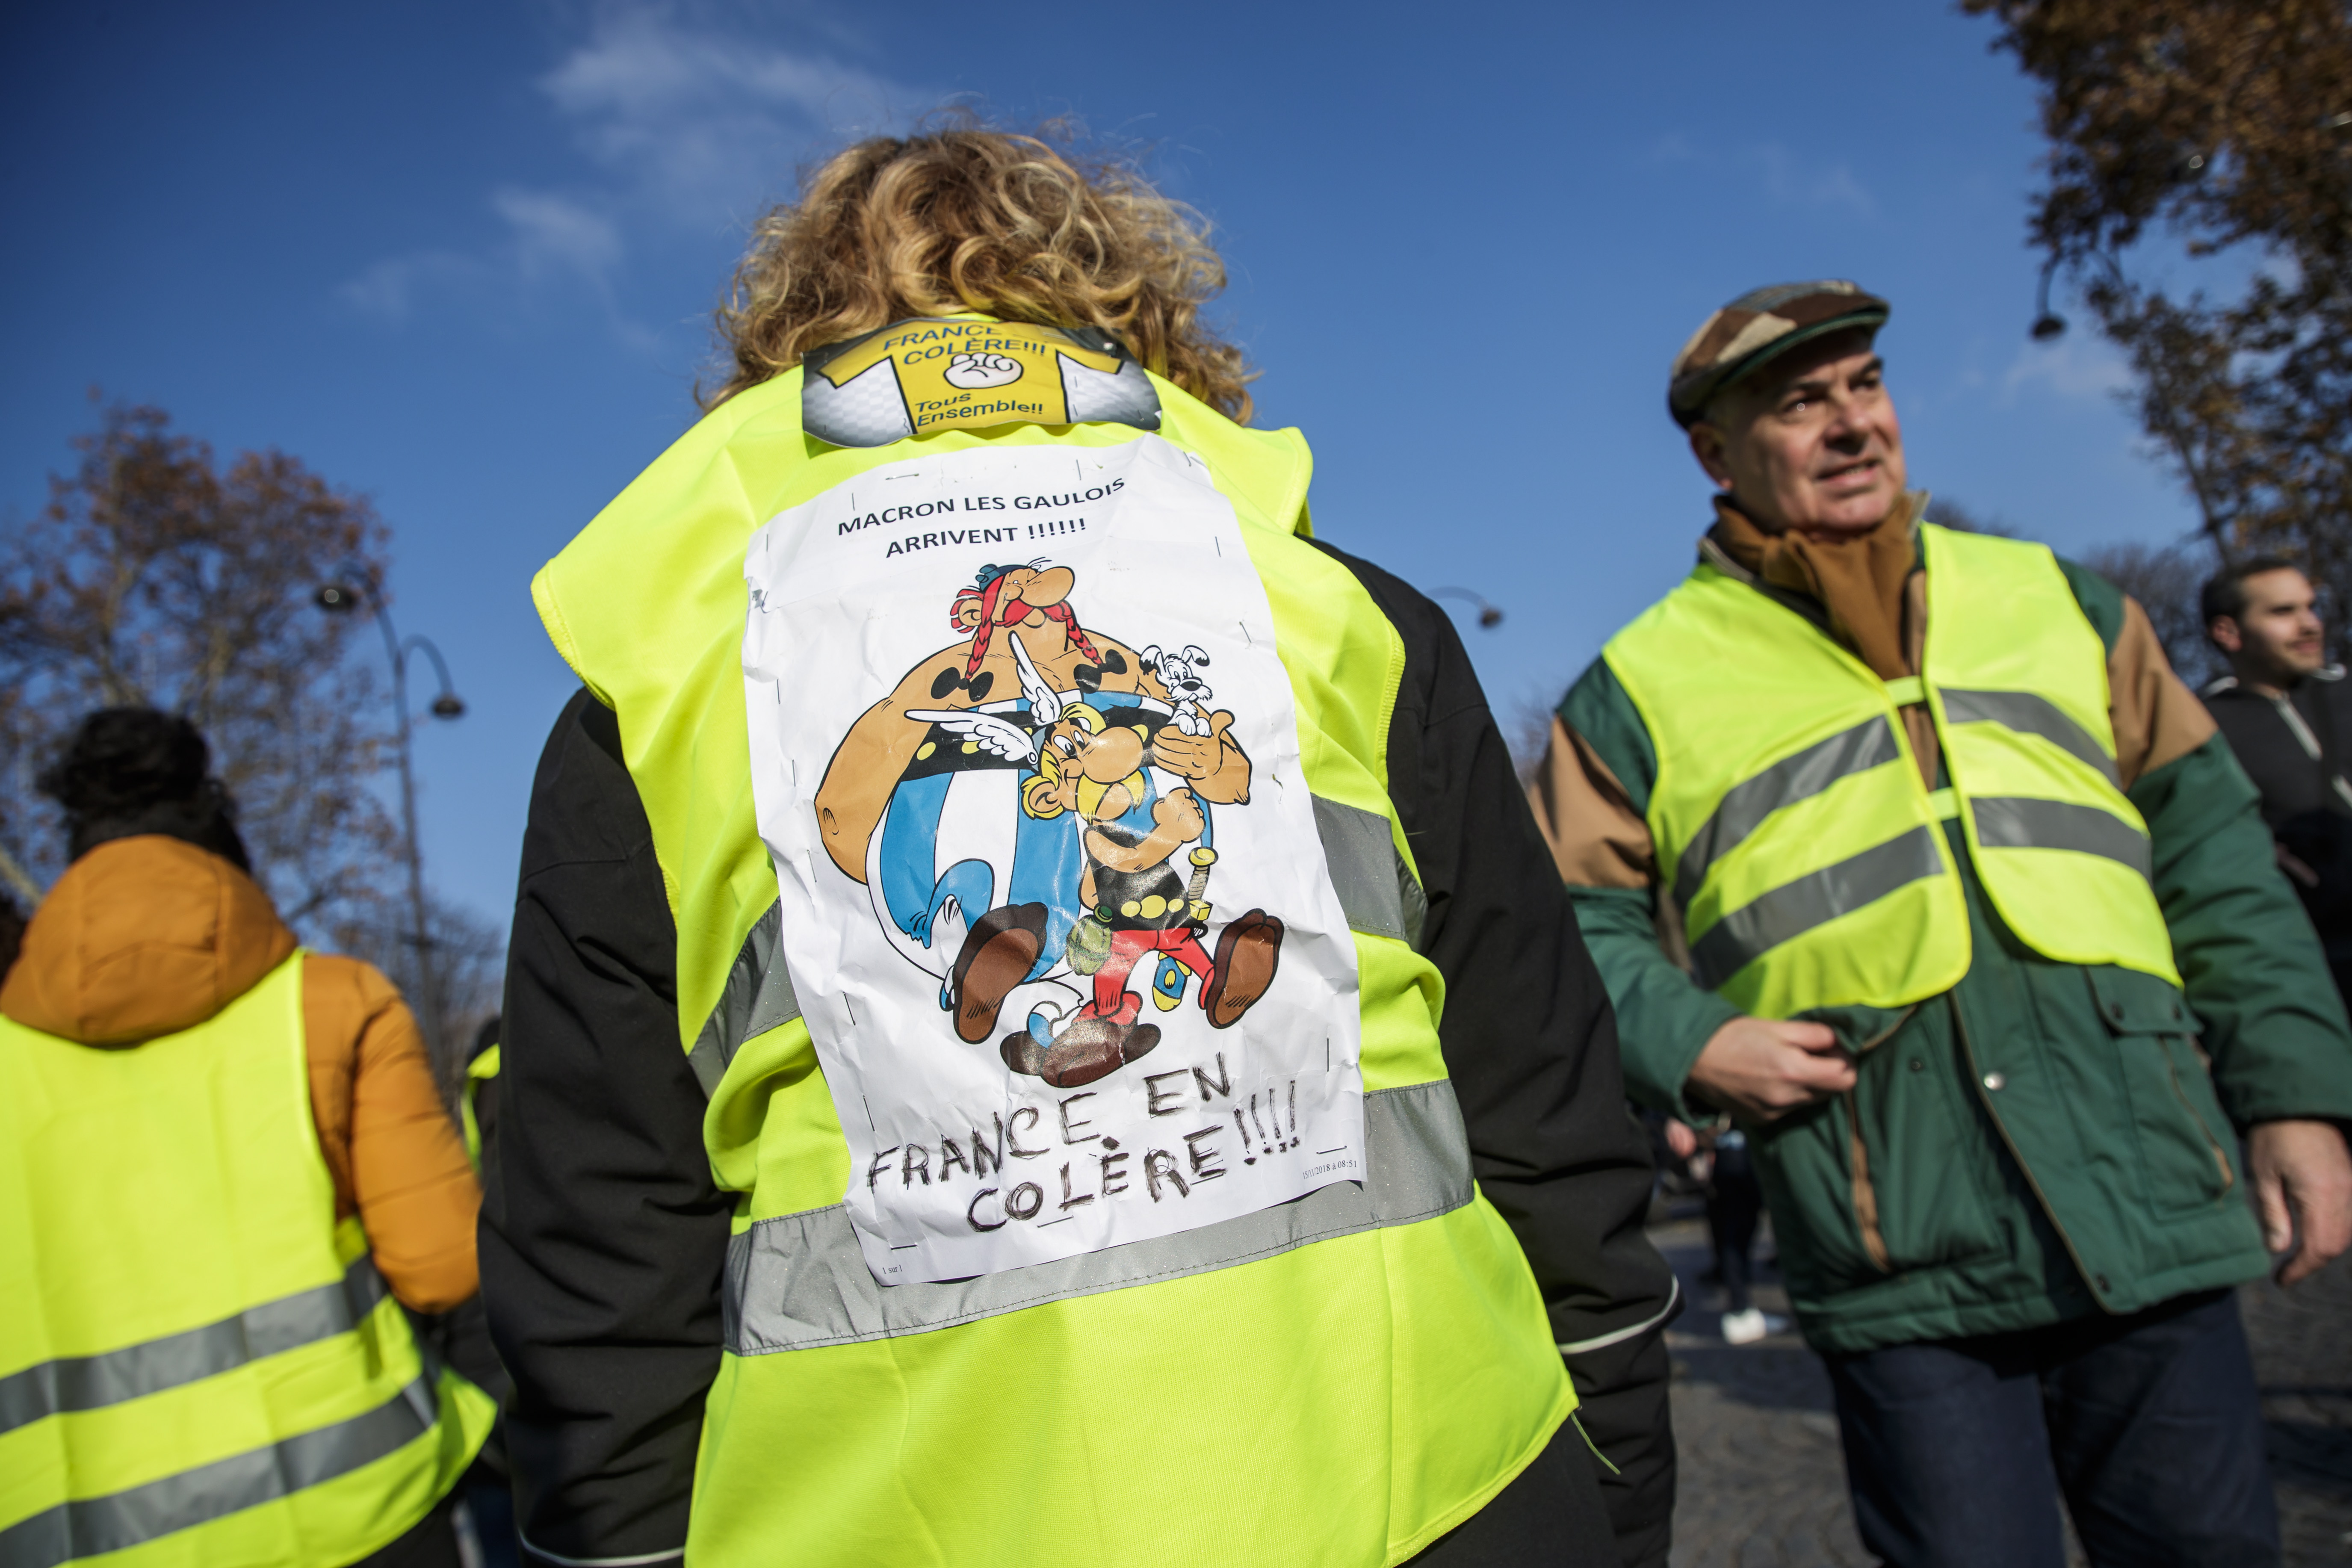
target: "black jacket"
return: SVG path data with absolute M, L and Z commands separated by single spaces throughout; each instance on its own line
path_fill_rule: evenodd
M 2305 678 L 2282 700 L 2247 690 L 2230 676 L 2207 685 L 2200 694 L 2232 751 L 2260 793 L 2263 815 L 2284 855 L 2282 863 L 2318 931 L 2331 965 L 2352 962 L 2352 783 L 2346 778 L 2352 754 L 2352 687 L 2338 667 Z
M 574 1561 L 667 1552 L 684 1543 L 703 1398 L 720 1363 L 719 1292 L 734 1198 L 714 1185 L 701 1135 L 704 1096 L 679 1046 L 673 926 L 645 814 L 622 760 L 615 719 L 583 690 L 559 719 L 534 780 L 507 978 L 500 1136 L 487 1175 L 479 1253 L 494 1334 L 517 1387 L 508 1423 L 522 1534 L 541 1552 Z M 1389 741 L 1390 791 L 1411 840 L 1429 905 L 1421 944 L 1447 981 L 1440 1037 L 1484 1194 L 1511 1226 L 1530 1262 L 1580 1393 L 1582 1426 L 1615 1467 L 1599 1477 L 1627 1563 L 1664 1563 L 1675 1487 L 1663 1329 L 1676 1309 L 1673 1276 L 1641 1230 L 1653 1183 L 1648 1142 L 1626 1108 L 1611 1009 L 1465 650 L 1442 610 L 1396 578 L 1336 551 L 1396 626 L 1408 655 Z

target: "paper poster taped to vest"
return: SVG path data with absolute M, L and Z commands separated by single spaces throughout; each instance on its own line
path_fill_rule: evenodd
M 744 668 L 758 824 L 780 877 L 782 951 L 854 1158 L 845 1206 L 877 1279 L 885 1284 L 969 1278 L 1188 1230 L 1364 1176 L 1357 963 L 1302 774 L 1291 687 L 1275 649 L 1273 616 L 1231 508 L 1199 459 L 1150 435 L 1119 447 L 972 448 L 881 466 L 770 521 L 750 543 Z

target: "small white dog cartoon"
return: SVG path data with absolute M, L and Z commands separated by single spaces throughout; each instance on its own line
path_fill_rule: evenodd
M 942 378 L 950 385 L 964 390 L 985 389 L 1005 385 L 1021 379 L 1024 370 L 1017 361 L 1006 355 L 992 353 L 959 353 L 952 356 Z
M 1209 655 L 1196 646 L 1188 646 L 1177 652 L 1163 652 L 1156 644 L 1141 650 L 1140 661 L 1157 676 L 1175 704 L 1173 717 L 1181 733 L 1205 737 L 1211 730 L 1202 707 L 1213 699 L 1213 693 L 1207 682 L 1199 676 L 1198 669 L 1210 664 Z

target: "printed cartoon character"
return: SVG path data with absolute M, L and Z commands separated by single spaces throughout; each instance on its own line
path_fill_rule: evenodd
M 1230 734 L 1233 714 L 1203 712 L 1201 734 L 1167 726 L 1173 708 L 1166 687 L 1129 645 L 1085 629 L 1068 601 L 1076 581 L 1069 568 L 1035 563 L 987 567 L 953 597 L 949 619 L 964 638 L 916 663 L 890 694 L 863 714 L 836 750 L 814 799 L 821 843 L 842 873 L 867 887 L 885 931 L 903 957 L 940 979 L 940 1000 L 961 1038 L 974 1045 L 992 1037 L 1004 1002 L 1018 986 L 1066 973 L 1069 931 L 1088 913 L 1080 893 L 1087 865 L 1076 816 L 1036 817 L 1022 808 L 1019 790 L 1036 767 L 1034 737 L 1077 703 L 1104 721 L 1159 731 L 1139 795 L 1122 821 L 1140 834 L 1152 827 L 1151 808 L 1163 790 L 1181 786 L 1206 805 L 1247 802 L 1251 761 Z M 998 724 L 954 727 L 973 714 Z
M 1201 945 L 1213 909 L 1202 896 L 1217 853 L 1204 843 L 1209 813 L 1190 787 L 1179 786 L 1149 802 L 1149 825 L 1132 820 L 1144 807 L 1156 736 L 1171 733 L 1167 722 L 1112 723 L 1087 704 L 1076 704 L 1050 725 L 1035 752 L 1038 773 L 1022 789 L 1024 813 L 1047 821 L 1073 813 L 1083 825 L 1081 900 L 1090 912 L 1066 940 L 1072 969 L 1093 974 L 1094 997 L 1063 1030 L 1044 1041 L 1031 1028 L 1006 1036 L 1000 1049 L 1009 1068 L 1063 1088 L 1082 1086 L 1148 1054 L 1160 1040 L 1159 1026 L 1138 1022 L 1142 999 L 1125 986 L 1135 963 L 1147 953 L 1160 955 L 1152 994 L 1162 1012 L 1181 1002 L 1186 971 L 1202 981 L 1200 1002 L 1213 1027 L 1229 1027 L 1268 989 L 1276 971 L 1285 929 L 1281 921 L 1254 908 L 1225 928 L 1213 960 Z M 1176 853 L 1191 845 L 1189 886 L 1173 868 Z
M 1203 706 L 1213 699 L 1213 691 L 1196 671 L 1209 664 L 1209 656 L 1197 647 L 1188 646 L 1180 654 L 1164 653 L 1156 645 L 1145 647 L 1140 657 L 1145 667 L 1157 677 L 1176 703 L 1174 717 L 1180 730 L 1187 735 L 1204 735 L 1209 732 Z

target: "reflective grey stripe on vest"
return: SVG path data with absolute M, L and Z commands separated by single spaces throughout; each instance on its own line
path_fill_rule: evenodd
M 2048 700 L 2031 692 L 2012 690 L 1972 690 L 1940 689 L 1948 719 L 1953 722 L 1994 721 L 2011 730 L 2040 736 L 2097 771 L 2111 784 L 2120 784 L 2115 760 L 2091 733 Z
M 1943 873 L 1936 827 L 1918 826 L 1851 858 L 1785 883 L 1721 918 L 1691 945 L 1698 983 L 1710 990 L 1718 986 L 1762 953 L 1832 920 L 1862 908 L 1914 881 Z
M 787 968 L 778 953 L 781 927 L 781 905 L 772 903 L 749 932 L 730 969 L 720 997 L 689 1052 L 689 1065 L 708 1096 L 714 1093 L 730 1063 L 746 1042 L 802 1015 Z
M 1395 847 L 1387 816 L 1317 796 L 1311 802 L 1334 887 L 1351 929 L 1417 945 L 1426 915 L 1427 904 L 1421 885 Z M 719 999 L 689 1051 L 689 1065 L 707 1094 L 712 1094 L 738 1051 L 746 1042 L 800 1016 L 801 1010 L 786 967 L 778 955 L 781 906 L 772 904 L 751 929 L 730 968 Z
M 1387 816 L 1313 795 L 1311 805 L 1334 888 L 1351 930 L 1418 945 L 1427 911 L 1426 900 L 1420 883 L 1397 848 Z
M 2152 879 L 2152 848 L 2149 837 L 2111 813 L 2093 806 L 2032 797 L 1989 797 L 1971 800 L 1979 843 L 1986 848 L 2032 848 L 2075 851 L 2098 856 L 2126 864 L 2144 878 Z
M 1711 865 L 1749 837 L 1773 811 L 1824 792 L 1841 779 L 1900 759 L 1902 752 L 1890 722 L 1882 716 L 1876 716 L 1779 761 L 1727 791 L 1706 823 L 1685 847 L 1678 861 L 1673 897 L 1685 910 L 1696 897 Z
M 1466 1205 L 1475 1195 L 1466 1135 L 1450 1082 L 1439 1081 L 1365 1095 L 1366 1183 L 1340 1182 L 1274 1207 L 1186 1231 L 1064 1259 L 952 1282 L 878 1286 L 866 1263 L 843 1205 L 761 1221 L 730 1241 L 722 1300 L 724 1346 L 737 1355 L 760 1354 L 931 1331 L 1055 1300 L 1109 1291 L 1246 1263 L 1332 1237 L 1430 1218 Z
M 67 1501 L 0 1530 L 0 1568 L 47 1568 L 136 1545 L 289 1496 L 334 1479 L 394 1453 L 431 1428 L 437 1407 L 436 1392 L 420 1380 L 375 1408 L 344 1421 L 111 1494 Z
M 341 1280 L 266 1303 L 224 1320 L 182 1332 L 96 1354 L 51 1360 L 0 1378 L 0 1434 L 51 1415 L 96 1409 L 179 1386 L 352 1330 L 383 1297 L 384 1286 L 371 1259 L 364 1256 L 352 1265 Z M 11 1561 L 0 1553 L 0 1568 Z

